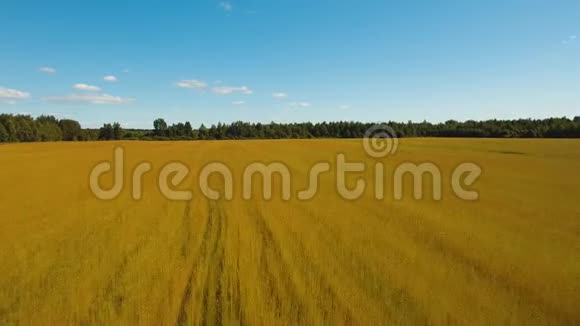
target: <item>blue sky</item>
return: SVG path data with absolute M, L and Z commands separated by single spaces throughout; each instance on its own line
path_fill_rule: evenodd
M 2 0 L 0 9 L 0 113 L 50 114 L 77 119 L 85 127 L 97 127 L 106 122 L 119 121 L 129 128 L 150 128 L 154 118 L 163 117 L 169 122 L 190 120 L 194 126 L 238 120 L 268 122 L 351 120 L 370 121 L 395 120 L 434 121 L 499 118 L 566 116 L 580 115 L 580 21 L 580 1 L 503 0 L 499 1 L 308 1 L 304 0 L 158 1 L 48 1 Z

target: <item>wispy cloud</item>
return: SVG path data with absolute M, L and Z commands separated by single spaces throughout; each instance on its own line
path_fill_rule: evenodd
M 282 99 L 287 98 L 288 96 L 288 94 L 281 92 L 276 92 L 278 93 L 273 93 L 272 96 L 273 98 Z
M 89 91 L 100 91 L 101 89 L 100 87 L 86 84 L 80 83 L 78 83 L 74 85 L 73 84 L 73 88 L 78 90 Z
M 47 101 L 58 102 L 82 103 L 91 104 L 124 104 L 129 103 L 135 100 L 131 98 L 127 98 L 105 94 L 70 94 L 72 95 L 47 97 Z
M 254 93 L 252 90 L 245 86 L 239 87 L 233 87 L 225 86 L 223 87 L 215 87 L 213 88 L 213 92 L 220 95 L 241 94 L 249 95 Z
M 577 36 L 575 35 L 570 35 L 569 37 L 562 41 L 562 44 L 568 45 L 569 44 L 575 43 L 577 39 Z
M 348 105 L 341 105 L 340 104 L 339 109 L 344 109 L 342 110 L 348 109 L 351 107 Z
M 51 67 L 42 67 L 38 69 L 40 70 L 39 71 L 46 73 L 47 73 L 51 74 L 56 73 L 56 69 Z
M 114 82 L 118 81 L 117 77 L 112 75 L 107 76 L 103 77 L 103 80 L 109 82 Z
M 23 91 L 1 87 L 0 88 L 0 99 L 2 99 L 4 103 L 11 104 L 15 104 L 16 100 L 18 100 L 30 98 L 31 94 Z
M 206 88 L 208 85 L 207 83 L 199 80 L 181 80 L 176 83 L 176 86 L 183 88 L 187 88 L 200 89 Z
M 233 5 L 228 1 L 223 1 L 219 3 L 219 7 L 223 10 L 227 12 L 229 12 L 233 11 Z
M 292 107 L 310 107 L 311 105 L 311 103 L 307 102 L 292 102 L 288 104 Z
M 126 68 L 121 71 L 124 73 L 129 73 L 130 71 L 130 70 Z
M 247 102 L 243 101 L 233 101 L 232 104 L 235 105 L 243 105 Z
M 48 115 L 53 116 L 60 119 L 66 118 L 70 118 L 74 117 L 75 114 L 71 113 L 55 112 L 49 112 Z

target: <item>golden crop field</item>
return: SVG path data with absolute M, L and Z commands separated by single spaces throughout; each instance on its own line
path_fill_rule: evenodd
M 366 155 L 359 140 L 197 141 L 193 142 L 93 142 L 16 144 L 0 145 L 0 325 L 332 325 L 453 324 L 476 325 L 579 325 L 580 315 L 580 140 L 402 139 L 397 154 L 377 160 Z M 345 200 L 336 192 L 336 170 L 320 175 L 319 189 L 314 198 L 302 202 L 294 194 L 308 186 L 310 165 L 327 160 L 333 168 L 337 153 L 344 153 L 349 161 L 365 162 L 366 172 L 348 174 L 346 185 L 352 189 L 358 177 L 372 180 L 376 161 L 384 163 L 385 196 L 377 201 L 370 181 L 361 199 Z M 280 192 L 281 178 L 274 178 L 273 199 L 263 200 L 259 182 L 252 200 L 241 197 L 243 168 L 254 161 L 286 163 L 292 175 L 292 199 L 283 201 Z M 428 197 L 415 201 L 410 178 L 405 179 L 403 200 L 393 199 L 392 173 L 399 162 L 427 162 L 437 165 L 442 173 L 442 201 L 432 199 L 429 179 L 424 184 Z M 125 147 L 125 185 L 119 197 L 108 201 L 97 199 L 89 187 L 89 172 L 98 162 L 111 159 L 116 146 Z M 202 195 L 196 175 L 206 163 L 220 161 L 233 170 L 234 198 L 211 200 Z M 167 200 L 159 191 L 157 178 L 164 164 L 177 161 L 190 167 L 189 177 L 175 188 L 193 191 L 193 199 L 184 201 Z M 462 162 L 474 162 L 484 170 L 472 188 L 479 192 L 479 200 L 467 201 L 455 197 L 449 182 L 453 169 Z M 151 162 L 152 170 L 143 176 L 143 198 L 135 201 L 131 195 L 131 170 L 141 161 Z M 224 190 L 223 179 L 212 174 L 210 185 Z M 112 184 L 112 173 L 102 177 L 102 187 Z

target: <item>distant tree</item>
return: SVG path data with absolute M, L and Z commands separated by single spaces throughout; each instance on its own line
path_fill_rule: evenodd
M 153 124 L 154 125 L 154 129 L 155 135 L 160 136 L 166 136 L 167 126 L 167 124 L 164 119 L 158 118 L 160 119 L 156 119 Z
M 115 122 L 112 127 L 113 127 L 113 139 L 117 140 L 121 140 L 123 137 L 124 132 L 122 128 L 121 127 L 120 123 L 116 122 Z
M 199 132 L 199 130 L 192 130 L 192 134 L 191 139 L 196 140 L 200 139 Z
M 14 121 L 16 133 L 16 138 L 21 142 L 32 142 L 37 141 L 37 131 L 36 126 L 34 120 L 31 116 L 26 115 L 18 115 L 14 117 Z
M 36 118 L 37 137 L 39 141 L 61 141 L 63 137 L 62 132 L 59 126 L 58 121 L 55 117 L 42 115 Z
M 59 121 L 58 119 L 51 115 L 41 115 L 36 118 L 36 122 L 49 123 L 57 125 L 58 125 Z
M 199 128 L 199 139 L 205 140 L 203 139 L 208 139 L 209 135 L 208 128 L 207 130 L 206 126 L 202 123 Z
M 17 137 L 17 131 L 14 119 L 12 118 L 14 117 L 10 117 L 10 118 L 6 120 L 5 127 L 8 133 L 8 142 L 17 142 L 19 141 Z
M 81 127 L 79 123 L 77 121 L 68 119 L 62 119 L 64 120 L 60 120 L 59 125 L 62 131 L 63 136 L 63 140 L 68 141 L 72 141 L 79 140 L 81 136 Z
M 99 130 L 91 129 L 83 129 L 81 135 L 81 140 L 86 141 L 95 141 L 99 139 L 99 135 L 100 131 Z
M 7 142 L 9 138 L 9 135 L 7 131 L 3 125 L 4 124 L 0 123 L 0 142 Z
M 110 140 L 114 139 L 114 130 L 113 126 L 109 123 L 105 123 L 99 130 L 99 134 L 98 139 L 101 140 Z
M 185 136 L 191 138 L 193 137 L 192 126 L 189 121 L 186 121 L 184 125 L 184 128 Z
M 172 136 L 180 138 L 185 136 L 186 132 L 184 123 L 180 123 L 182 122 L 175 124 L 172 127 L 173 131 L 173 135 Z

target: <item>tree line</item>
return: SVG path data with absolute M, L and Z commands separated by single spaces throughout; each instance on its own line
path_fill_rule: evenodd
M 0 142 L 24 142 L 47 141 L 70 141 L 87 140 L 87 132 L 81 128 L 81 125 L 76 121 L 68 119 L 63 119 L 59 120 L 52 116 L 41 116 L 34 118 L 28 115 L 20 115 L 0 114 Z
M 376 123 L 351 122 L 289 123 L 251 123 L 239 121 L 228 124 L 220 123 L 207 127 L 202 123 L 197 129 L 193 128 L 190 122 L 178 123 L 170 125 L 163 119 L 156 119 L 153 123 L 153 129 L 123 129 L 118 122 L 105 124 L 99 129 L 82 128 L 79 122 L 71 119 L 58 119 L 52 116 L 44 115 L 34 118 L 28 115 L 0 114 L 0 142 L 72 141 L 124 140 L 197 140 L 252 139 L 363 138 L 366 131 Z M 395 131 L 397 137 L 477 137 L 500 138 L 580 138 L 580 115 L 572 119 L 566 118 L 499 120 L 476 121 L 470 120 L 462 122 L 451 120 L 442 123 L 416 122 L 383 122 Z

